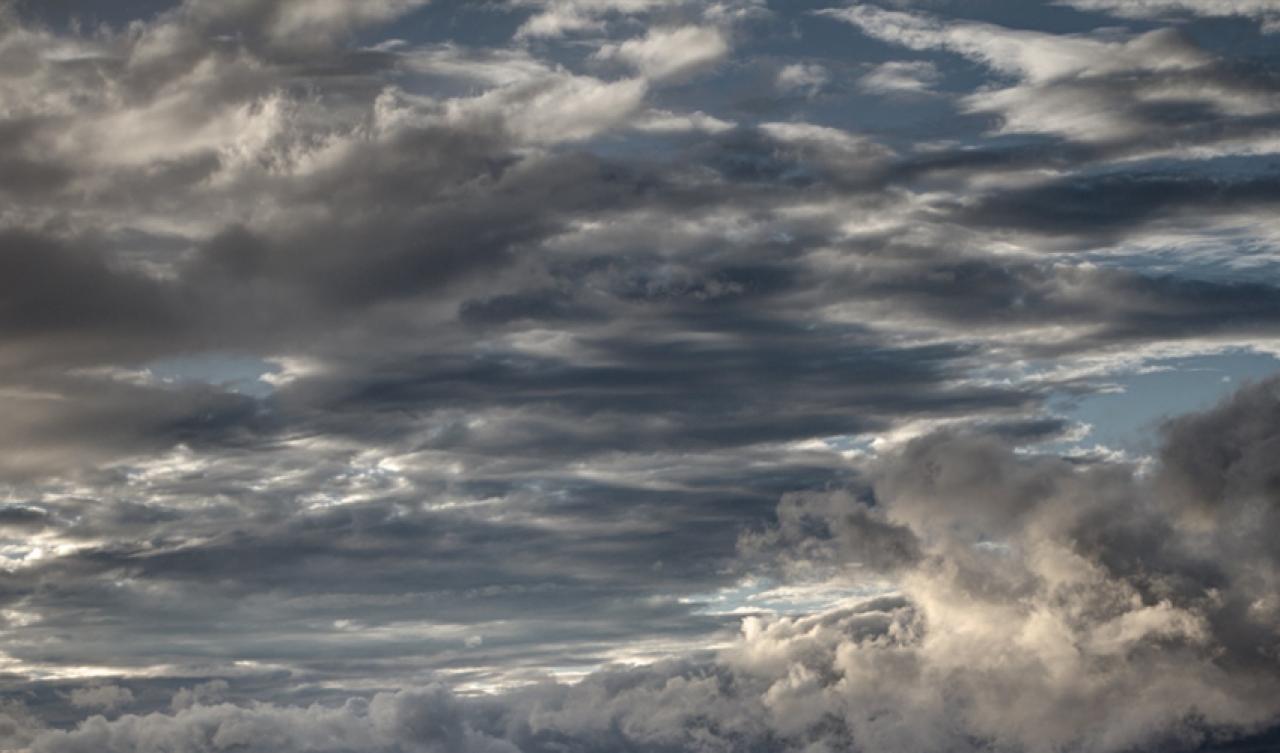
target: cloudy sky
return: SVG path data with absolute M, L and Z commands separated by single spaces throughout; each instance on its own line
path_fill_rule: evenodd
M 0 750 L 36 753 L 1118 753 L 1267 748 L 1280 735 L 1280 361 L 1280 5 L 1274 0 L 98 0 L 0 0 Z

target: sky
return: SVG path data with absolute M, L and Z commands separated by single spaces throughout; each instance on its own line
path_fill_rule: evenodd
M 1265 0 L 0 0 L 0 751 L 26 753 L 1127 753 L 1272 749 L 1280 737 L 1280 54 L 1280 4 Z

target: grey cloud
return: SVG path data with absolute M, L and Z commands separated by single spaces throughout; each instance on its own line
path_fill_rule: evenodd
M 76 470 L 77 465 L 90 461 L 103 462 L 152 451 L 162 451 L 184 443 L 194 447 L 233 447 L 251 441 L 272 429 L 273 420 L 251 398 L 210 387 L 184 385 L 148 387 L 99 379 L 48 379 L 43 392 L 16 392 L 5 396 L 10 421 L 0 435 L 0 445 L 9 448 L 6 460 L 0 464 L 12 478 Z
M 4 746 L 4 750 L 21 750 L 21 746 L 26 746 L 40 733 L 45 730 L 44 725 L 30 713 L 20 701 L 10 699 L 0 704 L 0 746 Z
M 1254 176 L 1224 177 L 1129 173 L 1069 179 L 1037 186 L 1017 193 L 1002 193 L 978 202 L 966 212 L 973 221 L 1023 228 L 1042 233 L 1085 234 L 1103 238 L 1110 234 L 1139 231 L 1146 223 L 1172 220 L 1192 209 L 1212 215 L 1233 212 L 1264 211 L 1280 198 L 1280 180 L 1268 173 Z
M 1172 419 L 1165 427 L 1165 440 L 1161 454 L 1163 480 L 1175 488 L 1181 488 L 1188 499 L 1212 505 L 1253 504 L 1255 500 L 1275 499 L 1280 479 L 1266 458 L 1277 442 L 1277 411 L 1280 407 L 1275 379 L 1244 387 L 1213 412 Z
M 0 324 L 7 332 L 7 337 L 17 345 L 32 341 L 64 338 L 86 341 L 81 347 L 90 345 L 96 333 L 122 330 L 144 335 L 150 330 L 156 335 L 172 334 L 176 323 L 175 304 L 162 286 L 142 276 L 112 269 L 94 249 L 56 241 L 34 233 L 10 230 L 0 236 L 0 276 L 5 280 L 4 305 L 0 313 Z
M 214 680 L 189 687 L 180 688 L 173 696 L 170 703 L 172 710 L 179 711 L 198 705 L 214 705 L 221 701 L 222 696 L 229 688 L 229 684 L 224 680 Z
M 846 494 L 809 492 L 785 494 L 777 508 L 777 525 L 763 532 L 745 535 L 739 545 L 748 557 L 771 556 L 781 557 L 784 565 L 819 565 L 851 562 L 877 573 L 895 571 L 916 566 L 923 555 L 919 541 L 911 529 L 886 520 L 883 512 Z
M 439 687 L 419 691 L 380 695 L 367 702 L 352 701 L 334 710 L 314 706 L 306 709 L 263 707 L 248 709 L 228 705 L 196 706 L 172 715 L 126 716 L 113 723 L 93 716 L 73 732 L 48 734 L 35 741 L 32 751 L 107 751 L 222 750 L 234 748 L 250 751 L 309 750 L 339 753 L 351 751 L 459 751 L 465 753 L 509 753 L 516 748 L 472 730 L 460 717 L 450 695 Z
M 10 529 L 30 529 L 37 530 L 44 527 L 48 521 L 48 513 L 37 507 L 25 506 L 18 504 L 9 504 L 0 509 L 0 526 Z
M 577 687 L 546 685 L 516 694 L 505 708 L 487 700 L 460 700 L 439 686 L 419 690 L 379 694 L 368 700 L 354 699 L 337 708 L 258 706 L 251 709 L 227 705 L 197 706 L 170 715 L 127 716 L 113 722 L 95 716 L 71 732 L 45 734 L 35 741 L 32 751 L 125 750 L 142 751 L 171 749 L 218 750 L 234 745 L 247 750 L 402 751 L 481 751 L 492 753 L 627 749 L 640 751 L 699 750 L 780 750 L 765 735 L 749 701 L 737 710 L 733 690 L 724 686 L 733 678 L 696 667 L 673 666 L 652 672 L 620 672 L 597 676 Z
M 134 700 L 134 695 L 129 689 L 114 685 L 97 685 L 73 689 L 69 697 L 71 705 L 78 707 L 113 711 L 131 704 Z
M 1274 662 L 1270 623 L 1275 615 L 1274 597 L 1262 595 L 1274 577 L 1280 553 L 1271 534 L 1280 513 L 1280 479 L 1271 460 L 1278 440 L 1275 421 L 1280 405 L 1278 382 L 1274 378 L 1245 386 L 1212 411 L 1172 419 L 1164 425 L 1159 471 L 1154 482 L 1160 494 L 1184 511 L 1185 525 L 1202 530 L 1215 551 L 1231 552 L 1224 562 L 1215 562 L 1222 580 L 1241 585 L 1226 591 L 1229 606 L 1218 620 L 1219 628 L 1235 635 L 1232 657 L 1243 664 Z
M 982 333 L 1032 358 L 1071 353 L 1093 353 L 1153 340 L 1172 342 L 1200 338 L 1265 337 L 1277 330 L 1276 290 L 1266 282 L 1240 279 L 1198 280 L 1176 275 L 1143 273 L 1113 265 L 1081 263 L 1047 253 L 1049 260 L 993 259 L 985 254 L 911 245 L 890 240 L 881 247 L 870 244 L 849 249 L 851 254 L 863 254 L 858 263 L 831 275 L 820 284 L 884 315 L 907 316 L 946 332 Z M 1052 338 L 1019 338 L 1010 331 L 1033 332 L 1045 327 L 1059 327 Z M 1103 230 L 1082 223 L 1079 231 L 1087 237 Z

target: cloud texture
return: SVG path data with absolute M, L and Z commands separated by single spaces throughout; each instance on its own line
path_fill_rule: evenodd
M 0 751 L 67 751 L 522 751 L 1089 751 L 1193 749 L 1275 734 L 1280 655 L 1277 434 L 1280 394 L 1271 373 L 1280 348 L 1279 73 L 1267 4 L 1137 2 L 800 4 L 669 0 L 29 2 L 0 0 L 0 609 Z
M 992 436 L 944 433 L 915 440 L 874 467 L 874 506 L 841 491 L 785 500 L 777 527 L 745 540 L 743 545 L 864 581 L 866 571 L 893 576 L 894 588 L 808 616 L 745 619 L 740 636 L 708 660 L 599 672 L 574 685 L 546 683 L 481 699 L 458 698 L 442 687 L 387 693 L 333 707 L 175 703 L 174 713 L 89 719 L 70 732 L 41 732 L 32 745 L 34 751 L 289 750 L 360 751 L 743 750 L 949 750 L 1112 751 L 1162 747 L 1186 748 L 1267 727 L 1277 715 L 1277 607 L 1274 588 L 1280 565 L 1265 522 L 1276 514 L 1275 473 L 1268 461 L 1277 439 L 1280 381 L 1250 385 L 1211 411 L 1182 418 L 1166 426 L 1157 466 L 1140 474 L 1126 464 L 1071 464 L 1058 458 L 1020 455 Z

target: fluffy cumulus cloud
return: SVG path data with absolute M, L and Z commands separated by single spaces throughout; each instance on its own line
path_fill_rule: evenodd
M 0 644 L 0 751 L 444 752 L 959 751 L 1122 753 L 1273 741 L 1280 718 L 1280 556 L 1267 533 L 1276 527 L 1280 332 L 1279 81 L 1266 3 L 1093 2 L 788 4 L 738 0 L 319 1 L 0 1 Z

